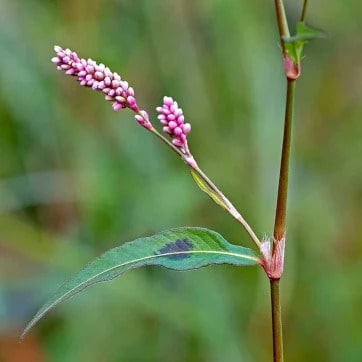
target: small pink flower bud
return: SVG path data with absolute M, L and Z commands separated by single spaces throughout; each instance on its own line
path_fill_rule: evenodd
M 191 131 L 191 125 L 188 123 L 182 125 L 183 133 L 186 135 L 190 133 Z
M 114 102 L 112 106 L 115 112 L 116 111 L 117 111 L 123 108 L 122 104 L 120 103 Z
M 171 121 L 168 123 L 168 127 L 171 129 L 175 129 L 177 127 L 177 123 L 173 121 Z
M 173 132 L 176 137 L 181 137 L 183 133 L 183 130 L 179 127 L 177 127 L 173 129 Z
M 179 139 L 178 138 L 174 138 L 172 141 L 173 144 L 177 147 L 181 147 L 183 146 L 183 142 Z

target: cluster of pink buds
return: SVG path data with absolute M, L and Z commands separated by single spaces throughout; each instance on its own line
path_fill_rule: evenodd
M 71 76 L 76 77 L 80 85 L 91 88 L 105 94 L 105 99 L 111 102 L 115 111 L 125 108 L 129 108 L 136 113 L 135 118 L 138 123 L 143 127 L 157 134 L 149 120 L 149 117 L 146 111 L 140 109 L 137 104 L 133 88 L 116 73 L 112 71 L 103 64 L 97 64 L 94 60 L 81 58 L 74 52 L 69 49 L 64 49 L 58 46 L 54 46 L 56 56 L 52 58 L 52 62 L 56 64 L 58 70 L 60 70 Z M 171 137 L 173 147 L 180 155 L 185 162 L 192 167 L 196 168 L 197 164 L 189 150 L 187 140 L 187 136 L 191 130 L 191 125 L 184 122 L 184 117 L 182 109 L 178 107 L 178 103 L 170 97 L 164 97 L 162 106 L 157 108 L 158 118 L 163 126 L 163 131 Z
M 159 114 L 158 117 L 159 120 L 163 126 L 163 131 L 169 135 L 172 139 L 173 145 L 177 147 L 183 151 L 186 155 L 190 155 L 190 153 L 187 142 L 187 136 L 191 130 L 191 125 L 188 123 L 184 123 L 184 117 L 182 109 L 178 107 L 178 103 L 170 97 L 163 97 L 163 103 L 162 107 L 157 107 L 156 109 Z
M 144 127 L 150 129 L 152 128 L 147 114 L 145 111 L 141 111 L 137 105 L 133 88 L 129 86 L 128 82 L 124 81 L 117 73 L 113 72 L 103 64 L 98 64 L 91 59 L 87 59 L 79 58 L 77 54 L 69 49 L 63 49 L 58 46 L 53 47 L 57 55 L 51 61 L 57 65 L 57 69 L 63 71 L 68 75 L 75 76 L 81 85 L 103 92 L 106 100 L 112 102 L 113 108 L 116 112 L 117 111 L 123 108 L 129 108 L 138 114 L 135 119 Z

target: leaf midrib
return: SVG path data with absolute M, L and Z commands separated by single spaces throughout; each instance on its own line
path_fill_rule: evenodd
M 248 255 L 230 252 L 225 251 L 203 250 L 195 250 L 191 251 L 185 251 L 153 255 L 131 260 L 117 265 L 113 267 L 107 269 L 95 275 L 83 282 L 78 285 L 78 286 L 71 289 L 66 293 L 59 298 L 58 298 L 38 315 L 38 316 L 34 318 L 31 324 L 23 331 L 23 337 L 31 327 L 44 315 L 50 310 L 60 301 L 64 300 L 75 290 L 81 286 L 87 285 L 90 281 L 102 275 L 120 267 L 128 265 L 128 264 L 137 263 L 144 260 L 163 257 L 179 255 L 190 254 L 216 254 L 236 257 L 241 259 L 243 258 L 251 260 L 259 264 L 260 258 Z
M 233 256 L 241 259 L 243 258 L 248 259 L 254 261 L 258 263 L 260 258 L 242 254 L 223 251 L 215 251 L 211 250 L 207 251 L 203 250 L 195 250 L 193 251 L 187 251 L 168 253 L 154 255 L 148 256 L 142 258 L 134 259 L 130 261 L 122 263 L 107 269 L 93 276 L 85 281 L 81 283 L 76 287 L 69 290 L 67 293 L 63 294 L 61 298 L 59 298 L 46 308 L 42 314 L 46 313 L 47 311 L 51 309 L 53 305 L 55 305 L 57 301 L 64 299 L 75 290 L 80 286 L 84 285 L 88 283 L 93 279 L 95 279 L 103 274 L 107 273 L 111 271 L 120 267 L 128 265 L 128 264 L 137 263 L 144 260 L 163 257 L 179 255 L 188 254 L 216 254 L 229 256 Z

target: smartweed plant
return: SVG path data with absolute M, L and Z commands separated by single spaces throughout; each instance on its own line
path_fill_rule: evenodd
M 286 237 L 286 211 L 288 188 L 288 177 L 296 83 L 301 73 L 301 60 L 304 46 L 308 40 L 323 36 L 322 33 L 307 26 L 305 20 L 308 0 L 303 2 L 300 20 L 296 25 L 296 34 L 291 37 L 286 17 L 283 0 L 275 0 L 276 17 L 279 30 L 281 52 L 286 78 L 286 91 L 284 129 L 281 157 L 278 192 L 273 236 L 260 239 L 255 232 L 231 202 L 200 167 L 188 145 L 188 140 L 191 130 L 191 125 L 185 121 L 182 109 L 174 99 L 168 96 L 164 97 L 162 105 L 156 108 L 162 132 L 158 131 L 147 112 L 138 105 L 134 89 L 116 73 L 103 64 L 99 64 L 91 59 L 80 58 L 76 52 L 56 46 L 54 48 L 56 54 L 52 61 L 60 71 L 76 79 L 81 85 L 103 93 L 106 100 L 111 102 L 114 110 L 130 109 L 134 114 L 134 118 L 139 125 L 157 137 L 179 156 L 186 165 L 197 185 L 216 203 L 232 216 L 244 228 L 254 245 L 254 250 L 229 243 L 217 232 L 200 227 L 184 227 L 163 231 L 154 235 L 140 238 L 110 250 L 91 262 L 76 275 L 60 287 L 56 293 L 42 306 L 24 330 L 22 337 L 46 314 L 57 305 L 96 283 L 110 280 L 132 269 L 150 265 L 162 266 L 172 270 L 185 271 L 217 264 L 228 264 L 238 266 L 261 266 L 270 282 L 273 344 L 273 353 L 274 361 L 283 361 L 283 345 L 281 307 L 279 293 L 279 285 L 283 272 Z

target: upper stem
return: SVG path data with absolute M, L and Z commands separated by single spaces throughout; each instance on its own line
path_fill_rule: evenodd
M 305 20 L 307 7 L 308 5 L 308 0 L 304 0 L 302 11 L 301 15 L 300 22 L 304 22 Z
M 280 246 L 284 247 L 284 242 L 286 227 L 286 215 L 288 188 L 291 135 L 292 128 L 295 93 L 295 88 L 296 80 L 292 80 L 288 79 L 287 84 L 286 105 L 284 125 L 284 130 L 279 179 L 277 203 L 276 209 L 274 231 L 274 240 L 273 245 L 272 258 L 278 258 L 280 251 Z M 273 343 L 273 350 L 274 362 L 283 362 L 283 345 L 282 326 L 281 309 L 279 293 L 279 279 L 274 279 L 270 278 L 272 317 Z M 281 266 L 282 268 L 284 261 L 280 259 Z M 284 259 L 284 252 L 280 257 Z
M 285 10 L 283 0 L 275 0 L 275 4 L 279 33 L 281 40 L 282 45 L 283 47 L 283 42 L 282 38 L 285 37 L 289 37 L 290 35 L 288 24 L 287 22 Z

